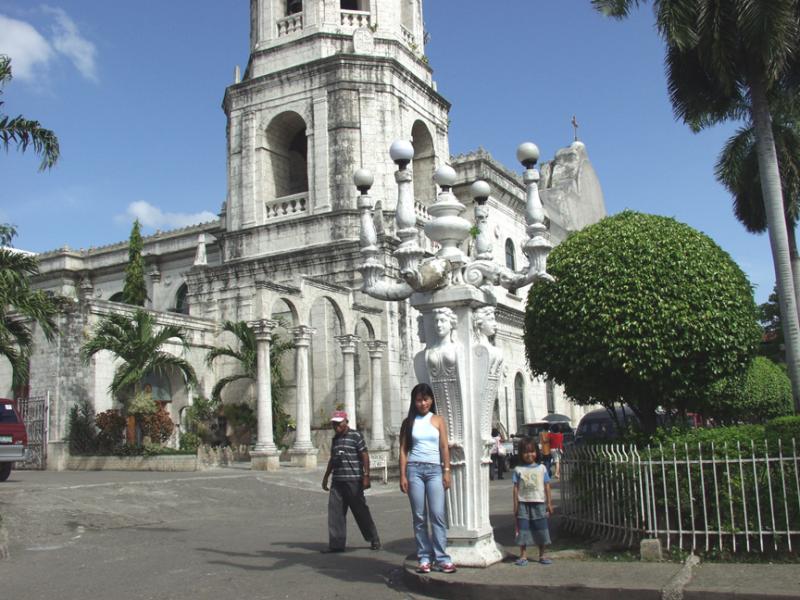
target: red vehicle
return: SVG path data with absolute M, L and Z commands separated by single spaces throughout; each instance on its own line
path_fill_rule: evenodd
M 27 450 L 28 441 L 26 429 L 13 400 L 0 398 L 0 482 L 7 480 L 9 476 L 14 462 L 23 461 L 27 458 L 28 448 Z

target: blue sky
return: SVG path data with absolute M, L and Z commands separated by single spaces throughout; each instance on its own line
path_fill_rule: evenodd
M 0 222 L 14 223 L 20 231 L 15 246 L 39 252 L 67 245 L 78 249 L 126 240 L 134 216 L 141 218 L 147 234 L 213 218 L 225 198 L 225 118 L 221 106 L 225 86 L 232 82 L 235 65 L 246 65 L 249 45 L 249 0 L 140 0 L 133 2 L 98 0 L 0 0 L 0 52 L 11 55 L 15 78 L 3 91 L 3 113 L 36 119 L 59 136 L 63 156 L 53 171 L 37 173 L 38 159 L 32 152 L 0 154 Z M 713 178 L 713 164 L 733 125 L 694 134 L 672 117 L 663 74 L 663 47 L 655 32 L 649 5 L 621 23 L 594 13 L 588 0 L 457 0 L 427 0 L 424 5 L 430 41 L 426 49 L 440 92 L 452 102 L 450 140 L 453 155 L 482 146 L 512 169 L 518 169 L 514 156 L 517 144 L 528 139 L 538 144 L 545 160 L 572 140 L 571 116 L 577 115 L 580 136 L 599 175 L 610 215 L 628 209 L 674 217 L 708 234 L 739 263 L 755 286 L 757 302 L 765 301 L 773 286 L 774 276 L 767 235 L 749 235 L 733 216 L 730 197 Z

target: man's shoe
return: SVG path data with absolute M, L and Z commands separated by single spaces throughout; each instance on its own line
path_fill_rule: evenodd
M 324 554 L 335 553 L 342 553 L 346 550 L 343 548 L 332 548 L 328 547 L 321 550 L 319 551 Z
M 453 563 L 441 563 L 437 565 L 437 570 L 443 573 L 454 573 L 457 569 Z
M 380 540 L 375 540 L 371 542 L 371 550 L 376 551 L 380 550 L 382 546 Z

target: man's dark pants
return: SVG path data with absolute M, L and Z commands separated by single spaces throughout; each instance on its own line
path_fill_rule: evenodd
M 364 495 L 361 481 L 333 481 L 330 489 L 328 509 L 329 547 L 336 550 L 344 549 L 346 544 L 346 515 L 349 508 L 352 512 L 364 539 L 369 542 L 375 542 L 379 540 L 379 536 Z

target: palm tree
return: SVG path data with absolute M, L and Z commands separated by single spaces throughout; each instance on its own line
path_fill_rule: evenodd
M 800 326 L 795 295 L 776 146 L 772 130 L 769 97 L 775 90 L 790 89 L 800 80 L 800 0 L 773 0 L 757 2 L 750 0 L 653 0 L 657 29 L 666 43 L 666 68 L 669 94 L 675 115 L 696 131 L 726 120 L 748 117 L 753 125 L 758 166 L 779 295 L 786 348 L 788 372 L 792 381 L 796 410 L 800 413 Z M 646 0 L 591 0 L 595 8 L 610 16 L 623 18 Z
M 748 121 L 726 143 L 716 165 L 715 172 L 717 178 L 734 196 L 734 214 L 749 232 L 760 233 L 766 231 L 767 223 L 759 173 L 754 130 L 752 123 Z M 798 200 L 800 193 L 800 102 L 793 94 L 771 100 L 773 120 L 772 127 L 775 142 L 782 185 L 784 215 L 787 231 L 794 283 L 795 298 L 800 311 L 800 258 L 797 247 L 795 231 L 798 219 Z
M 237 348 L 230 346 L 214 348 L 208 352 L 206 359 L 209 368 L 218 357 L 232 358 L 239 363 L 240 372 L 221 378 L 213 387 L 211 396 L 213 402 L 221 402 L 221 394 L 223 389 L 232 382 L 245 379 L 257 381 L 257 344 L 254 330 L 244 321 L 224 321 L 222 329 L 234 335 L 237 341 Z M 282 356 L 294 347 L 293 342 L 284 340 L 277 334 L 273 334 L 270 346 L 271 394 L 272 398 L 273 426 L 274 439 L 278 442 L 282 439 L 288 427 L 290 417 L 283 407 L 285 380 L 281 363 Z
M 186 333 L 183 328 L 173 325 L 166 325 L 158 329 L 153 315 L 142 309 L 138 309 L 131 316 L 121 313 L 112 313 L 103 318 L 96 327 L 91 337 L 80 350 L 84 361 L 87 365 L 93 355 L 103 350 L 111 352 L 115 358 L 121 361 L 115 370 L 113 379 L 108 388 L 111 394 L 121 402 L 126 412 L 129 403 L 140 391 L 141 382 L 145 376 L 151 373 L 164 373 L 169 370 L 177 370 L 183 378 L 185 384 L 193 386 L 196 382 L 196 376 L 193 368 L 186 360 L 163 351 L 161 347 L 169 340 L 178 340 L 184 349 L 188 348 Z M 128 442 L 133 443 L 133 424 L 129 418 Z
M 12 118 L 0 112 L 0 140 L 6 150 L 12 142 L 16 143 L 18 149 L 24 153 L 30 144 L 36 153 L 43 156 L 38 170 L 42 171 L 53 167 L 59 158 L 60 153 L 58 140 L 53 132 L 42 127 L 38 121 L 25 119 L 22 115 Z M 12 79 L 11 60 L 8 56 L 0 55 L 0 95 L 2 95 L 2 86 Z M 4 104 L 1 100 L 0 107 Z
M 27 384 L 30 352 L 34 341 L 30 322 L 36 323 L 48 341 L 52 341 L 57 331 L 55 318 L 60 304 L 59 299 L 50 297 L 40 290 L 32 290 L 30 286 L 30 278 L 38 273 L 38 263 L 34 255 L 3 246 L 0 250 L 0 354 L 8 359 L 12 367 L 12 384 L 14 388 L 19 388 Z M 13 235 L 13 227 L 3 226 L 10 229 L 9 237 L 4 241 L 9 241 Z

